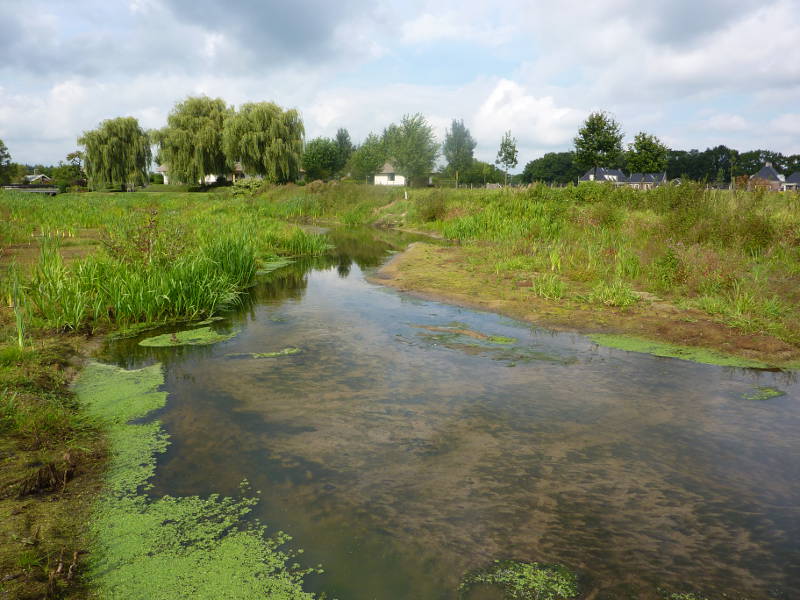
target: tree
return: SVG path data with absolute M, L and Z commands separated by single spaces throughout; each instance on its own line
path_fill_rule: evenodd
M 607 112 L 594 112 L 590 114 L 574 139 L 576 160 L 579 166 L 593 169 L 595 176 L 598 167 L 615 167 L 622 158 L 622 145 L 623 133 L 620 126 Z
M 335 141 L 328 138 L 318 137 L 307 143 L 303 157 L 303 166 L 306 171 L 306 175 L 309 180 L 321 179 L 325 180 L 331 178 L 335 171 L 338 163 L 339 155 L 339 147 Z
M 349 133 L 346 128 L 339 128 L 335 138 L 335 142 L 337 146 L 337 159 L 334 171 L 337 173 L 341 173 L 345 167 L 354 149 Z
M 505 179 L 505 173 L 493 164 L 488 163 L 477 160 L 473 160 L 473 162 L 460 178 L 461 183 L 472 185 L 484 185 L 488 183 L 502 183 Z
M 144 185 L 147 181 L 147 174 L 151 159 L 150 141 L 148 135 L 139 125 L 138 121 L 132 117 L 122 117 L 103 121 L 97 129 L 86 132 L 78 139 L 78 144 L 84 146 L 85 168 L 89 184 L 93 188 L 125 186 L 132 184 Z
M 459 120 L 453 119 L 450 129 L 446 131 L 445 140 L 442 146 L 442 152 L 447 162 L 447 171 L 456 178 L 457 183 L 459 178 L 459 174 L 463 175 L 470 167 L 474 159 L 474 150 L 477 144 L 464 124 L 463 120 Z
M 392 161 L 397 172 L 405 177 L 413 185 L 425 180 L 433 169 L 439 150 L 432 128 L 420 112 L 413 115 L 404 115 L 399 125 L 392 124 L 384 132 L 383 137 L 388 157 Z
M 244 103 L 237 112 L 229 111 L 225 116 L 222 132 L 222 149 L 229 165 L 239 161 L 246 173 L 260 175 L 270 182 L 285 183 L 298 179 L 303 152 L 304 127 L 299 114 L 295 109 L 285 110 L 272 102 Z
M 168 117 L 166 127 L 154 133 L 154 140 L 159 144 L 159 158 L 169 167 L 170 179 L 187 183 L 201 183 L 207 175 L 221 175 L 229 170 L 222 142 L 224 121 L 232 112 L 221 98 L 212 99 L 207 96 L 191 97 L 175 105 Z
M 627 157 L 627 166 L 630 172 L 639 173 L 659 173 L 665 171 L 667 167 L 669 149 L 656 136 L 640 132 L 635 137 L 633 143 L 629 145 Z
M 11 155 L 3 141 L 0 139 L 0 184 L 6 184 L 10 183 L 11 177 Z
M 356 148 L 350 157 L 348 164 L 348 168 L 352 177 L 359 180 L 373 176 L 379 171 L 386 161 L 386 149 L 381 137 L 373 133 L 370 133 L 360 147 Z
M 532 183 L 538 181 L 550 183 L 566 184 L 578 180 L 582 173 L 580 169 L 575 162 L 575 152 L 552 152 L 527 163 L 523 171 L 521 179 L 523 183 Z
M 516 139 L 511 136 L 510 130 L 506 131 L 502 139 L 495 163 L 496 164 L 504 166 L 505 174 L 506 175 L 505 179 L 506 185 L 508 180 L 508 171 L 513 168 L 518 164 L 518 153 L 516 145 Z

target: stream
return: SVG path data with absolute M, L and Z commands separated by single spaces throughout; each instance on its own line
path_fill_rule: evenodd
M 337 248 L 333 256 L 294 264 L 263 278 L 240 307 L 212 326 L 222 332 L 241 331 L 228 341 L 205 347 L 142 348 L 135 339 L 110 342 L 102 358 L 128 368 L 164 363 L 168 404 L 159 414 L 172 444 L 159 458 L 152 495 L 237 494 L 244 478 L 262 498 L 254 513 L 272 531 L 290 533 L 305 565 L 323 564 L 325 573 L 308 576 L 306 589 L 343 600 L 455 599 L 461 575 L 499 559 L 561 563 L 578 572 L 587 599 L 664 598 L 659 589 L 752 599 L 793 598 L 800 588 L 800 384 L 792 373 L 718 367 L 603 348 L 580 335 L 557 333 L 496 315 L 418 299 L 366 281 L 364 276 L 417 237 L 374 229 L 339 229 L 329 232 Z M 252 355 L 297 348 L 300 353 L 271 357 Z

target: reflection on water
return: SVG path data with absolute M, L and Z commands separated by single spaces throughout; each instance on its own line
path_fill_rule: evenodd
M 167 365 L 168 406 L 161 416 L 173 444 L 160 461 L 153 493 L 187 494 L 234 493 L 245 477 L 263 494 L 257 517 L 293 535 L 308 564 L 323 563 L 326 573 L 309 580 L 309 588 L 343 600 L 453 598 L 462 572 L 501 558 L 563 563 L 579 571 L 593 598 L 658 598 L 658 586 L 672 590 L 699 589 L 749 598 L 790 597 L 800 586 L 800 387 L 792 375 L 715 367 L 598 348 L 582 337 L 537 330 L 498 316 L 413 299 L 364 282 L 363 273 L 409 240 L 397 234 L 370 230 L 332 231 L 339 253 L 325 260 L 284 269 L 254 288 L 246 306 L 213 327 L 243 329 L 235 339 L 207 348 L 145 349 L 125 340 L 108 348 L 109 357 L 129 367 L 157 359 Z M 266 359 L 226 359 L 226 355 L 269 352 L 296 347 L 303 353 Z M 765 385 L 786 394 L 760 402 L 743 398 Z M 498 345 L 463 330 L 498 338 Z M 456 323 L 462 339 L 449 335 Z

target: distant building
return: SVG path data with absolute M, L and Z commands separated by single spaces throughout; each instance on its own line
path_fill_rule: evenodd
M 773 166 L 771 162 L 767 162 L 758 172 L 750 177 L 748 186 L 751 188 L 761 188 L 776 191 L 781 191 L 785 189 L 785 179 L 784 175 L 779 173 Z
M 45 174 L 38 174 L 34 173 L 33 175 L 28 175 L 24 176 L 24 182 L 31 185 L 50 184 L 53 180 Z
M 797 171 L 785 178 L 784 191 L 796 191 L 800 190 L 800 171 Z
M 403 175 L 397 174 L 394 166 L 390 162 L 386 162 L 378 173 L 374 177 L 374 185 L 397 186 L 406 186 L 406 179 Z
M 635 189 L 651 189 L 667 183 L 667 178 L 666 171 L 659 173 L 632 173 L 627 180 L 627 185 Z
M 240 162 L 236 162 L 232 171 L 225 176 L 228 181 L 234 182 L 238 179 L 245 178 L 246 176 Z M 168 186 L 169 182 L 169 169 L 168 165 L 160 165 L 154 170 L 163 176 L 163 183 Z M 207 185 L 212 184 L 218 181 L 219 176 L 210 174 L 205 176 L 202 182 L 197 183 L 203 183 Z
M 617 169 L 611 169 L 603 167 L 599 167 L 596 169 L 591 169 L 584 174 L 578 181 L 589 181 L 608 182 L 617 185 L 623 185 L 627 183 L 627 178 L 621 170 Z

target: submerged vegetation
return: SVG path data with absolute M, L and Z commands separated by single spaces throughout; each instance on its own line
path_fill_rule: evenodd
M 459 589 L 462 598 L 466 598 L 469 591 L 475 586 L 482 584 L 502 587 L 505 600 L 569 600 L 578 596 L 577 576 L 563 565 L 548 565 L 537 563 L 526 563 L 509 560 L 499 561 L 487 568 L 471 572 L 465 575 Z

